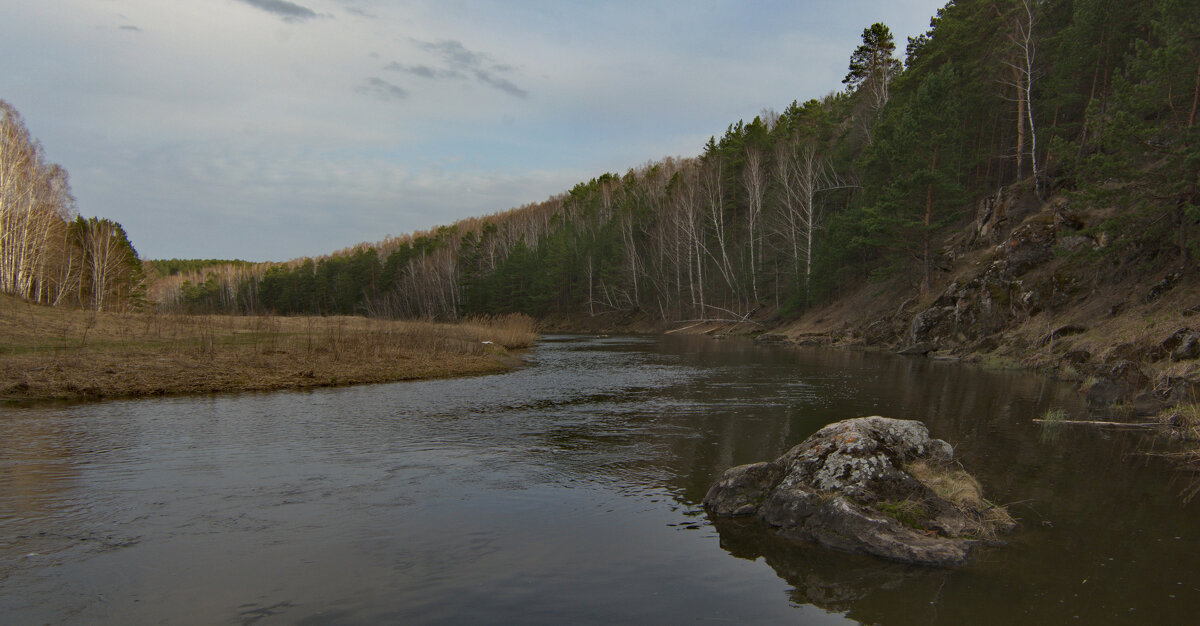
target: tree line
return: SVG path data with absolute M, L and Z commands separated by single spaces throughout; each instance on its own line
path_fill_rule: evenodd
M 42 304 L 79 306 L 99 310 L 121 309 L 139 303 L 143 295 L 144 277 L 139 259 L 120 224 L 104 218 L 84 218 L 76 214 L 66 169 L 46 161 L 40 144 L 32 138 L 19 113 L 7 102 L 0 100 L 0 292 Z
M 1083 205 L 1114 208 L 1108 220 L 1084 233 L 1113 242 L 1102 251 L 1187 264 L 1198 253 L 1200 136 L 1196 125 L 1200 94 L 1200 4 L 1182 0 L 957 0 L 939 10 L 927 32 L 907 41 L 902 52 L 886 24 L 870 24 L 849 59 L 844 89 L 731 124 L 695 157 L 662 159 L 622 173 L 604 174 L 539 203 L 313 259 L 250 267 L 208 266 L 178 274 L 157 294 L 166 307 L 229 312 L 329 313 L 452 318 L 467 314 L 521 312 L 536 315 L 634 312 L 666 320 L 741 319 L 764 307 L 798 312 L 863 281 L 898 275 L 909 277 L 915 289 L 927 290 L 944 261 L 943 235 L 966 220 L 974 201 L 1015 183 L 1044 198 L 1057 193 Z

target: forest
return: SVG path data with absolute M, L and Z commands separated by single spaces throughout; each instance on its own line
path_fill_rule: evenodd
M 14 295 L 39 304 L 76 306 L 96 310 L 119 310 L 144 304 L 144 275 L 138 256 L 119 223 L 106 219 L 93 217 L 85 219 L 75 213 L 75 201 L 70 192 L 67 172 L 60 166 L 46 162 L 41 146 L 31 137 L 19 113 L 9 104 L 0 99 L 0 293 Z
M 263 264 L 228 261 L 159 261 L 145 263 L 145 277 L 117 223 L 71 218 L 73 205 L 62 168 L 45 164 L 12 108 L 4 108 L 3 181 L 0 185 L 0 290 L 37 301 L 103 308 L 145 300 L 172 311 L 248 314 L 355 314 L 379 317 L 453 319 L 471 315 L 519 312 L 537 316 L 591 316 L 619 311 L 664 321 L 744 319 L 761 311 L 785 315 L 801 312 L 867 281 L 903 276 L 920 292 L 949 261 L 945 237 L 973 216 L 974 202 L 1009 185 L 1022 185 L 1044 200 L 1057 195 L 1084 206 L 1113 207 L 1110 218 L 1081 232 L 1106 244 L 1078 254 L 1118 256 L 1133 263 L 1187 265 L 1200 251 L 1200 133 L 1195 126 L 1200 98 L 1200 3 L 1184 0 L 960 0 L 940 8 L 925 34 L 897 43 L 886 24 L 869 24 L 849 58 L 843 89 L 732 123 L 691 157 L 668 157 L 617 173 L 605 173 L 541 202 L 311 258 Z M 95 242 L 107 243 L 122 260 L 110 263 Z

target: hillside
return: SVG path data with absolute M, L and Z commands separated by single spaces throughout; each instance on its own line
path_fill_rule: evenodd
M 945 263 L 925 296 L 898 279 L 866 284 L 760 336 L 761 340 L 871 347 L 908 354 L 1035 368 L 1055 376 L 1078 381 L 1098 416 L 1154 415 L 1176 404 L 1194 402 L 1200 392 L 1200 287 L 1196 270 L 1170 259 L 1146 261 L 1135 251 L 1126 257 L 1105 254 L 1105 237 L 1084 235 L 1090 225 L 1108 218 L 1108 212 L 1074 204 L 1061 195 L 1039 203 L 1018 185 L 978 202 L 976 217 L 947 237 L 942 248 Z
M 962 0 L 940 9 L 928 32 L 900 46 L 884 23 L 869 25 L 849 59 L 844 89 L 731 124 L 708 141 L 698 156 L 660 159 L 621 173 L 604 173 L 543 202 L 322 256 L 275 264 L 183 264 L 149 291 L 162 308 L 195 312 L 361 314 L 379 317 L 438 317 L 519 312 L 542 318 L 608 317 L 676 322 L 744 319 L 770 310 L 791 317 L 835 301 L 863 285 L 902 277 L 927 298 L 948 268 L 941 244 L 974 215 L 978 203 L 1013 185 L 1024 185 L 1027 205 L 1053 200 L 1088 218 L 1085 223 L 1056 225 L 1099 244 L 1085 252 L 1066 241 L 1076 260 L 1140 275 L 1152 275 L 1172 264 L 1185 268 L 1200 249 L 1200 208 L 1198 204 L 1200 76 L 1200 7 L 1166 0 L 1082 0 L 1068 3 Z

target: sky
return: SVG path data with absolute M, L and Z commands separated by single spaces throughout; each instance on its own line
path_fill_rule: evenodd
M 312 256 L 540 201 L 606 172 L 622 173 L 668 156 L 693 156 L 731 123 L 841 89 L 849 58 L 865 27 L 880 20 L 891 27 L 901 52 L 907 37 L 925 31 L 942 0 L 640 1 L 286 0 L 0 0 L 0 98 L 15 106 L 51 161 L 68 169 L 79 215 L 112 218 L 123 225 L 142 258 L 231 258 L 279 261 Z

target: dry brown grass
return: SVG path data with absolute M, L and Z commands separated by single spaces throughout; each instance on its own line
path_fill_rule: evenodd
M 909 473 L 939 497 L 951 503 L 968 523 L 967 529 L 970 534 L 979 537 L 993 537 L 1000 531 L 1010 529 L 1015 526 L 1015 521 L 1004 506 L 997 505 L 983 498 L 982 489 L 978 481 L 966 471 L 949 467 L 937 467 L 921 460 L 906 467 Z
M 34 306 L 9 297 L 0 298 L 0 400 L 13 402 L 46 399 L 72 400 L 157 395 L 271 390 L 368 383 L 486 373 L 505 370 L 515 363 L 510 351 L 529 347 L 535 338 L 532 320 L 524 316 L 473 319 L 460 324 L 379 320 L 354 317 L 198 316 L 145 313 L 100 313 Z
M 1197 318 L 1184 312 L 1200 303 L 1200 284 L 1185 281 L 1152 302 L 1145 302 L 1145 295 L 1160 275 L 1133 276 L 1119 283 L 1111 284 L 1100 281 L 1091 286 L 1087 298 L 1053 314 L 1041 312 L 1006 332 L 1011 342 L 1018 344 L 1022 362 L 1029 367 L 1058 367 L 1062 353 L 1072 350 L 1084 350 L 1091 354 L 1097 363 L 1128 359 L 1140 362 L 1145 372 L 1152 378 L 1163 376 L 1190 377 L 1200 372 L 1194 362 L 1174 363 L 1154 351 L 1172 332 L 1184 327 L 1197 327 Z M 1085 331 L 1047 343 L 1042 340 L 1052 331 L 1067 324 L 1081 325 Z M 1115 315 L 1111 313 L 1115 307 L 1119 312 Z M 1051 270 L 1063 263 L 1057 262 Z

